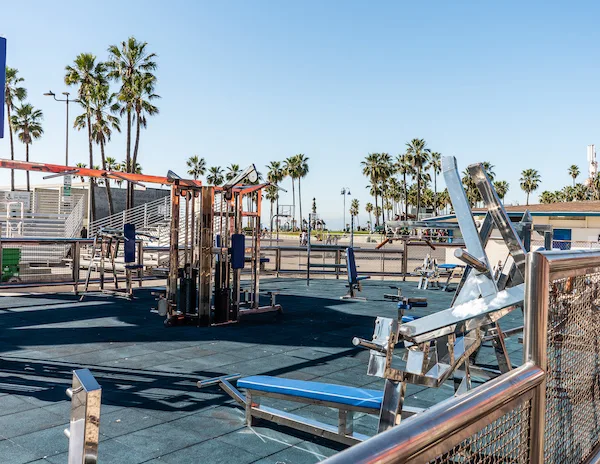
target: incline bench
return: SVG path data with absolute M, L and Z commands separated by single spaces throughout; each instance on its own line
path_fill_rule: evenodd
M 356 264 L 355 259 L 354 249 L 350 247 L 346 249 L 346 259 L 348 282 L 347 286 L 349 289 L 348 293 L 340 298 L 343 299 L 347 299 L 366 300 L 366 298 L 356 296 L 356 291 L 361 291 L 361 286 L 360 282 L 370 278 L 370 276 L 358 276 Z
M 353 413 L 360 412 L 380 416 L 380 431 L 383 416 L 384 423 L 392 411 L 384 410 L 384 392 L 382 391 L 310 381 L 297 380 L 263 375 L 242 378 L 238 373 L 197 382 L 199 388 L 218 385 L 246 410 L 246 424 L 251 427 L 256 419 L 263 419 L 349 445 L 355 444 L 370 437 L 353 431 Z M 265 397 L 338 409 L 338 422 L 335 426 L 260 404 L 260 397 Z M 372 342 L 366 342 L 372 346 L 368 372 L 369 375 L 382 376 L 381 367 L 385 365 L 385 347 L 393 330 L 397 330 L 397 322 L 389 318 L 377 317 Z M 404 406 L 402 413 L 404 418 L 416 414 L 423 409 Z M 408 316 L 402 316 L 402 323 L 412 322 L 415 318 Z M 245 395 L 240 392 L 238 388 L 245 388 Z M 231 382 L 237 380 L 237 389 Z

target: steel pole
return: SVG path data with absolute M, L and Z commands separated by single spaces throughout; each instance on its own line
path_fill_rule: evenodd
M 66 146 L 65 165 L 67 166 L 69 165 L 68 160 L 68 156 L 69 136 L 69 99 L 67 95 L 66 102 Z

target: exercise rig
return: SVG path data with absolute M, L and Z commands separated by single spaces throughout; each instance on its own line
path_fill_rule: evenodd
M 253 183 L 257 181 L 256 168 L 252 165 L 223 186 L 208 186 L 198 187 L 179 184 L 176 178 L 173 183 L 170 234 L 170 261 L 165 295 L 158 296 L 158 314 L 166 316 L 165 325 L 188 324 L 204 326 L 236 322 L 245 315 L 269 312 L 282 313 L 282 307 L 275 302 L 276 292 L 269 292 L 270 305 L 260 306 L 260 248 L 261 226 L 260 222 L 262 190 L 269 183 L 241 185 L 246 179 Z M 241 285 L 241 273 L 248 262 L 250 278 L 248 288 L 244 290 Z M 214 269 L 214 294 L 212 281 Z
M 102 293 L 133 299 L 133 272 L 137 271 L 140 287 L 142 283 L 141 279 L 143 270 L 143 240 L 137 240 L 137 236 L 153 239 L 157 239 L 147 234 L 136 232 L 134 224 L 125 224 L 123 229 L 100 228 L 95 234 L 91 252 L 85 284 L 80 300 L 81 302 L 87 294 L 94 293 L 89 290 L 90 281 L 93 267 L 97 269 L 100 275 L 99 288 Z M 119 290 L 116 259 L 121 243 L 123 247 L 125 280 L 125 290 Z M 105 280 L 106 260 L 109 260 L 115 289 L 108 289 L 104 287 Z
M 509 332 L 502 332 L 498 320 L 523 305 L 524 287 L 525 244 L 530 243 L 530 235 L 533 228 L 529 214 L 525 215 L 517 228 L 513 226 L 481 164 L 470 165 L 468 171 L 481 193 L 488 212 L 478 231 L 474 221 L 454 157 L 445 157 L 443 161 L 443 172 L 466 247 L 456 251 L 455 256 L 467 265 L 450 308 L 419 318 L 410 317 L 403 313 L 411 307 L 404 302 L 398 305 L 398 318 L 377 318 L 372 340 L 353 338 L 353 344 L 371 350 L 367 374 L 385 378 L 383 392 L 308 381 L 300 381 L 267 376 L 242 377 L 236 374 L 197 382 L 199 387 L 218 385 L 246 410 L 246 422 L 250 426 L 257 417 L 350 445 L 366 438 L 352 431 L 352 414 L 356 411 L 379 415 L 378 433 L 397 425 L 401 419 L 419 411 L 404 405 L 407 385 L 412 384 L 436 388 L 453 379 L 455 395 L 470 390 L 472 370 L 489 378 L 513 369 L 504 341 Z M 259 398 L 264 396 L 331 407 L 339 410 L 339 419 L 336 427 L 277 409 L 261 406 Z M 485 250 L 494 226 L 498 229 L 508 249 L 509 256 L 494 278 Z M 472 359 L 484 341 L 491 341 L 498 361 L 499 371 L 481 369 L 477 372 Z M 406 347 L 405 356 L 394 356 L 395 347 Z M 236 389 L 245 388 L 245 395 Z M 237 379 L 237 388 L 231 384 Z

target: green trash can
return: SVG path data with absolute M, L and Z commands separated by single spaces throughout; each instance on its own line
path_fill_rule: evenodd
M 4 282 L 8 281 L 11 282 L 20 282 L 19 273 L 19 267 L 21 256 L 21 250 L 18 248 L 2 248 L 2 271 L 1 280 Z

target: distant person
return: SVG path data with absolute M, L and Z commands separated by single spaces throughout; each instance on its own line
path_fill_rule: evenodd
M 81 238 L 88 238 L 88 232 L 86 227 L 84 226 L 83 226 L 80 233 Z

